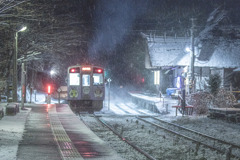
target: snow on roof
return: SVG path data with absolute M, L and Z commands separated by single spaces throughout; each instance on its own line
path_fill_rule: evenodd
M 152 39 L 148 38 L 148 47 L 150 58 L 151 63 L 153 67 L 156 66 L 175 66 L 180 59 L 186 54 L 184 51 L 184 50 L 190 43 L 190 38 L 177 38 L 179 37 L 173 38 L 158 37 Z
M 185 53 L 185 48 L 190 45 L 190 38 L 188 37 L 181 38 L 177 37 L 166 37 L 168 38 L 160 37 L 148 38 L 148 44 L 150 60 L 153 68 L 154 67 L 175 66 L 184 66 L 189 65 L 190 61 L 190 54 L 186 52 Z M 195 64 L 194 65 L 198 67 L 206 67 L 227 68 L 231 68 L 240 67 L 240 40 L 228 41 L 221 40 L 214 48 L 213 53 L 206 53 L 210 55 L 211 55 L 208 61 L 201 61 L 196 58 L 195 60 Z
M 201 61 L 196 58 L 194 65 L 194 66 L 201 67 L 207 67 L 226 68 L 233 68 L 240 67 L 240 41 L 238 42 L 239 41 L 226 42 L 222 41 L 216 46 L 215 47 L 213 52 L 212 55 L 208 61 Z M 187 54 L 176 64 L 179 65 L 184 65 L 189 63 L 189 58 L 190 60 L 189 54 Z

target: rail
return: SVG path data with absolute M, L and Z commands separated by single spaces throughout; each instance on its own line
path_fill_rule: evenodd
M 146 117 L 147 116 L 143 117 L 140 116 L 136 117 L 140 120 L 141 120 L 152 125 L 162 129 L 173 134 L 180 136 L 186 139 L 194 142 L 200 145 L 200 144 L 214 150 L 218 151 L 220 153 L 224 154 L 226 153 L 225 151 L 212 146 L 197 140 L 189 137 L 173 130 L 167 128 L 159 125 L 159 124 L 154 123 L 144 119 L 145 118 L 150 118 L 154 119 L 163 123 L 166 123 L 167 125 L 171 125 L 175 127 L 177 127 L 181 129 L 189 132 L 194 133 L 200 136 L 202 136 L 206 138 L 208 138 L 212 140 L 217 141 L 220 143 L 227 145 L 231 146 L 230 147 L 227 153 L 229 156 L 229 160 L 230 158 L 230 157 L 239 158 L 240 158 L 240 157 L 232 154 L 232 148 L 235 148 L 240 149 L 240 146 L 229 142 L 223 141 L 225 140 L 218 139 L 214 137 L 198 132 L 191 129 L 186 128 L 173 123 L 169 122 L 153 117 L 150 116 Z
M 104 121 L 99 118 L 99 117 L 94 114 L 93 114 L 94 116 L 98 121 L 109 129 L 123 141 L 125 142 L 136 150 L 140 153 L 144 155 L 146 157 L 151 160 L 156 160 L 156 159 L 141 149 L 137 146 L 130 142 L 127 138 L 123 137 L 119 134 L 111 127 Z

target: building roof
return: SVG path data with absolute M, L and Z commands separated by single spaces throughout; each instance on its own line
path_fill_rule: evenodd
M 211 55 L 208 60 L 204 61 L 200 60 L 197 57 L 194 64 L 194 66 L 201 67 L 207 67 L 226 68 L 233 68 L 240 67 L 240 41 L 236 41 L 234 42 L 221 42 L 216 46 L 214 48 L 213 53 L 209 53 L 209 55 Z M 182 59 L 178 61 L 177 65 L 181 65 L 180 66 L 188 64 L 189 58 L 190 60 L 189 54 L 186 54 Z
M 152 67 L 161 66 L 176 66 L 176 65 L 181 58 L 187 53 L 184 52 L 184 48 L 190 44 L 190 38 L 178 38 L 158 37 L 150 38 L 149 36 L 148 41 L 148 49 L 151 63 Z
M 148 47 L 150 64 L 151 64 L 150 68 L 168 67 L 175 66 L 185 66 L 189 65 L 190 61 L 190 54 L 185 51 L 186 47 L 190 46 L 190 37 L 155 37 L 145 36 L 148 41 Z M 240 67 L 240 40 L 229 41 L 223 40 L 218 40 L 218 43 L 202 46 L 201 50 L 195 52 L 197 53 L 194 65 L 200 67 L 205 67 L 228 68 L 233 68 Z

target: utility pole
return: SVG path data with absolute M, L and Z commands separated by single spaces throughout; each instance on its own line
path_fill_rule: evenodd
M 26 99 L 27 95 L 26 97 L 27 89 L 27 57 L 25 53 L 24 58 L 24 69 L 25 73 L 24 76 L 25 76 L 24 81 L 25 86 L 24 89 L 25 96 L 24 97 L 24 103 L 26 103 Z
M 194 80 L 195 82 L 194 69 L 195 56 L 194 47 L 194 30 L 195 26 L 194 21 L 196 20 L 195 18 L 191 18 L 192 25 L 191 30 L 191 46 L 190 57 L 189 72 L 189 86 L 188 84 L 189 90 L 189 94 L 193 93 L 195 90 L 195 85 Z
M 25 90 L 25 85 L 26 87 L 25 82 L 25 74 L 24 67 L 25 69 L 24 64 L 23 62 L 22 64 L 21 79 L 21 84 L 22 88 L 21 93 L 22 97 L 21 95 L 21 109 L 24 109 L 24 99 L 26 95 Z
M 13 57 L 13 95 L 12 93 L 13 98 L 13 102 L 17 102 L 18 98 L 17 100 L 17 87 L 18 89 L 17 85 L 18 79 L 17 64 L 18 50 L 18 33 L 21 32 L 25 31 L 28 28 L 25 26 L 23 27 L 19 30 L 15 32 L 15 41 L 14 45 L 15 51 Z
M 13 57 L 13 86 L 12 91 L 13 89 L 13 96 L 12 94 L 13 98 L 13 102 L 17 102 L 17 80 L 18 82 L 17 77 L 17 62 L 18 46 L 18 32 L 16 32 L 15 35 L 15 41 L 14 45 L 15 51 Z

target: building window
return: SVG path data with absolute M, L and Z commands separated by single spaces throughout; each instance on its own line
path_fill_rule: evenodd
M 154 85 L 160 85 L 160 71 L 154 71 Z

